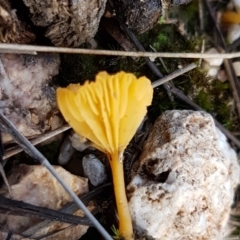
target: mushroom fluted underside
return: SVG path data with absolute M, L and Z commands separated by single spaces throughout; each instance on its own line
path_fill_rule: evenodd
M 91 141 L 94 147 L 107 154 L 110 164 L 112 172 L 117 208 L 119 216 L 119 231 L 121 236 L 127 240 L 133 239 L 133 232 L 131 218 L 128 206 L 128 202 L 126 197 L 123 173 L 123 154 L 124 150 L 136 132 L 138 127 L 146 114 L 147 108 L 151 103 L 153 94 L 153 89 L 150 80 L 145 77 L 136 78 L 132 73 L 120 72 L 110 76 L 107 72 L 100 72 L 96 77 L 95 82 L 86 81 L 83 85 L 77 84 L 71 84 L 66 88 L 57 88 L 57 100 L 59 108 L 65 119 L 75 131 L 75 132 Z

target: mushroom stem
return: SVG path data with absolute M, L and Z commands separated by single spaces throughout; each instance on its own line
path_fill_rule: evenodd
M 111 155 L 111 159 L 110 162 L 113 178 L 114 190 L 115 194 L 116 202 L 119 218 L 119 231 L 121 238 L 122 236 L 124 240 L 133 240 L 133 230 L 130 212 L 129 211 L 128 203 L 125 190 L 124 174 L 123 169 L 123 162 L 121 158 L 122 153 L 115 153 Z

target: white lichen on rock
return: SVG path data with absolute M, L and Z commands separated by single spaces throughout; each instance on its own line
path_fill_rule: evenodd
M 43 133 L 50 128 L 51 122 L 50 124 L 49 119 L 53 113 L 57 110 L 57 106 L 55 96 L 55 88 L 49 84 L 53 76 L 57 75 L 58 73 L 60 62 L 59 56 L 55 54 L 39 54 L 36 56 L 28 55 L 6 54 L 0 54 L 0 110 L 17 128 L 23 135 L 29 138 L 39 134 Z M 3 134 L 3 143 L 9 142 L 11 139 L 10 135 Z M 61 125 L 61 121 L 55 124 Z
M 182 239 L 186 240 L 195 239 L 221 239 L 224 234 L 224 228 L 226 227 L 234 194 L 234 188 L 237 184 L 239 180 L 239 168 L 235 151 L 229 146 L 224 135 L 217 129 L 211 116 L 204 112 L 197 112 L 188 110 L 180 111 L 176 110 L 166 112 L 157 119 L 146 143 L 140 159 L 139 167 L 128 187 L 129 204 L 132 217 L 137 233 L 141 235 L 149 235 L 156 239 L 166 240 L 173 239 Z

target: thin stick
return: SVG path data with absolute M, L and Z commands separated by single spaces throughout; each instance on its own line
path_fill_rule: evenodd
M 85 217 L 75 216 L 71 214 L 62 212 L 44 207 L 35 206 L 35 205 L 16 200 L 10 199 L 3 196 L 0 196 L 0 213 L 5 214 L 17 216 L 23 216 L 34 217 L 42 219 L 49 219 L 47 220 L 62 222 L 76 225 L 79 224 L 88 226 L 92 226 L 91 220 L 90 222 L 89 219 Z
M 200 30 L 203 31 L 204 29 L 204 17 L 203 10 L 204 12 L 203 7 L 203 0 L 198 0 L 199 12 L 199 16 Z
M 26 45 L 8 44 L 0 43 L 0 53 L 10 53 L 27 54 L 35 54 L 35 55 L 39 52 L 52 52 L 57 53 L 80 54 L 101 55 L 114 56 L 118 56 L 141 57 L 150 57 L 155 58 L 159 57 L 170 58 L 210 58 L 208 59 L 217 58 L 224 58 L 229 59 L 236 58 L 240 57 L 240 52 L 228 53 L 219 53 L 215 54 L 207 53 L 173 53 L 155 52 L 157 53 L 151 52 L 147 52 L 141 51 L 137 52 L 131 51 L 127 52 L 123 51 L 101 50 L 93 49 L 74 48 L 54 47 L 42 46 Z
M 201 53 L 204 53 L 205 49 L 205 39 L 203 39 L 202 42 L 201 49 Z M 203 59 L 201 58 L 200 57 L 198 65 L 201 66 L 202 62 Z
M 1 132 L 0 133 L 0 173 L 2 177 L 4 182 L 7 187 L 10 197 L 12 198 L 12 193 L 11 188 L 8 182 L 3 166 L 4 166 L 3 163 L 4 148 L 3 146 Z
M 61 133 L 70 129 L 71 127 L 67 124 L 66 124 L 61 127 L 46 133 L 41 135 L 38 137 L 32 140 L 30 140 L 31 144 L 35 146 L 36 145 L 45 141 Z M 5 160 L 14 155 L 23 151 L 23 149 L 18 146 L 16 147 L 15 147 L 5 151 L 5 153 L 3 157 L 3 160 Z
M 68 186 L 61 178 L 57 173 L 56 171 L 45 157 L 28 141 L 25 137 L 20 134 L 12 123 L 0 112 L 0 121 L 7 132 L 11 134 L 14 139 L 24 150 L 27 153 L 34 159 L 38 161 L 49 170 L 52 174 L 58 181 L 68 193 L 81 210 L 82 210 L 89 219 L 102 235 L 105 239 L 110 240 L 112 240 L 112 238 L 108 233 L 101 225 L 98 221 L 91 213 L 83 203 L 73 191 Z
M 164 68 L 166 72 L 166 73 L 170 73 L 169 72 L 162 58 L 159 57 L 158 59 L 159 59 Z M 154 48 L 150 45 L 149 44 L 150 48 L 154 51 L 152 52 L 157 52 L 155 48 Z
M 198 66 L 194 63 L 192 63 L 183 68 L 175 71 L 172 73 L 160 79 L 153 82 L 152 85 L 153 88 L 157 87 L 177 77 L 197 67 Z
M 10 46 L 9 49 L 7 46 L 6 50 L 4 46 L 3 48 L 0 49 L 0 53 L 4 54 L 5 53 L 20 54 L 36 55 L 37 55 L 37 52 L 35 50 L 31 50 L 17 49 L 17 46 L 15 49 L 15 46 L 12 50 Z
M 228 59 L 224 59 L 224 66 L 227 73 L 229 82 L 232 90 L 233 95 L 233 99 L 234 99 L 238 115 L 239 119 L 240 117 L 240 83 L 236 75 L 235 71 L 233 67 L 232 60 Z
M 41 234 L 44 230 L 44 229 L 48 229 L 50 226 L 56 222 L 49 220 L 44 220 L 32 226 L 28 229 L 22 232 L 21 233 L 22 236 L 32 238 L 39 238 L 39 235 L 43 235 Z M 104 185 L 95 189 L 81 197 L 82 202 L 87 205 L 88 203 L 101 193 L 112 185 L 111 183 L 108 183 Z M 78 206 L 73 202 L 66 205 L 57 211 L 71 214 L 75 213 L 78 209 Z

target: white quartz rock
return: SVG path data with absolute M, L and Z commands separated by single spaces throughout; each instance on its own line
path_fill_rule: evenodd
M 142 154 L 140 158 L 139 166 L 127 188 L 128 192 L 130 210 L 134 226 L 138 234 L 143 235 L 148 235 L 158 240 L 181 239 L 187 240 L 194 239 L 206 239 L 217 240 L 221 239 L 224 234 L 224 228 L 226 227 L 234 194 L 234 188 L 239 181 L 239 167 L 236 153 L 228 144 L 224 135 L 217 129 L 211 116 L 204 112 L 198 112 L 187 110 L 181 111 L 175 110 L 173 111 L 167 111 L 157 119 L 146 143 Z
M 73 132 L 69 137 L 70 141 L 71 139 L 72 145 L 76 150 L 83 152 L 81 151 L 83 151 L 88 148 L 91 149 L 95 149 L 91 146 L 91 142 L 86 139 L 86 138 L 77 134 L 78 133 Z
M 70 160 L 75 151 L 76 151 L 72 144 L 72 142 L 69 137 L 68 135 L 64 140 L 62 144 L 60 149 L 58 158 L 58 162 L 60 165 L 64 165 L 68 163 Z
M 223 58 L 204 58 L 204 62 L 205 61 L 211 66 L 216 66 L 216 67 L 220 66 L 223 62 Z M 204 53 L 212 54 L 216 54 L 219 53 L 215 48 L 211 48 L 209 49 Z
M 240 61 L 235 61 L 234 63 L 233 61 L 233 66 L 236 76 L 238 76 L 239 78 L 240 74 Z
M 224 69 L 220 69 L 222 70 L 219 70 L 217 75 L 217 79 L 222 82 L 226 82 L 228 79 L 228 77 L 226 71 Z
M 232 24 L 228 27 L 227 36 L 227 40 L 230 44 L 232 43 L 240 37 L 240 24 Z
M 106 170 L 105 167 L 102 162 L 99 159 L 98 160 L 94 154 L 90 154 L 85 156 L 84 155 L 82 162 L 84 174 L 87 178 L 88 177 L 93 186 L 97 186 L 105 182 L 106 182 L 107 178 Z
M 232 2 L 237 12 L 240 13 L 240 0 L 232 0 Z
M 205 76 L 209 77 L 214 78 L 216 78 L 216 77 L 218 74 L 220 67 L 221 66 L 210 66 L 209 63 L 208 63 L 204 61 L 203 60 L 202 68 L 203 67 L 205 71 L 206 69 L 207 75 Z

